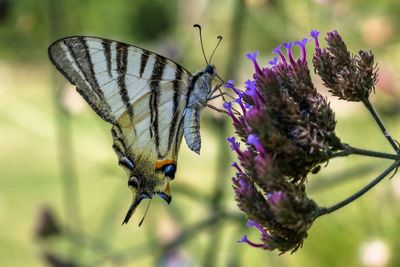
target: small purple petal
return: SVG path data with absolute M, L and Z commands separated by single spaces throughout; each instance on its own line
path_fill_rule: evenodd
M 238 162 L 233 162 L 232 165 L 235 169 L 236 168 L 239 173 L 243 173 L 242 169 L 241 169 L 237 163 Z
M 281 60 L 285 66 L 287 64 L 286 59 L 284 55 L 281 50 L 281 45 L 279 45 L 272 51 L 275 53 L 281 58 Z
M 257 61 L 258 51 L 254 51 L 253 53 L 248 53 L 247 52 L 246 57 L 249 59 L 253 62 L 255 69 L 257 73 L 261 73 L 262 72 L 260 67 L 259 66 Z
M 267 234 L 263 227 L 254 221 L 252 220 L 248 220 L 248 222 L 246 224 L 247 227 L 253 227 L 257 228 L 260 232 L 261 234 L 265 235 Z
M 265 149 L 261 143 L 259 139 L 256 135 L 252 134 L 250 134 L 247 139 L 247 143 L 254 146 L 258 152 L 259 152 L 264 155 L 265 155 Z
M 236 141 L 235 137 L 231 137 L 227 138 L 228 139 L 226 140 L 230 143 L 232 151 L 234 151 L 239 154 L 241 154 L 242 153 L 240 149 L 240 143 Z
M 231 118 L 233 121 L 237 123 L 239 121 L 237 117 L 233 114 L 232 107 L 232 102 L 224 102 L 223 104 L 223 108 L 227 110 L 228 114 Z
M 258 248 L 265 247 L 265 245 L 263 244 L 258 244 L 253 242 L 248 239 L 246 235 L 245 235 L 241 238 L 242 239 L 236 242 L 241 243 L 246 243 L 252 246 L 253 247 Z
M 257 61 L 258 51 L 254 51 L 253 53 L 248 53 L 247 52 L 246 57 L 254 62 L 255 62 Z
M 232 103 L 230 102 L 224 102 L 223 105 L 224 110 L 225 109 L 230 113 L 232 110 Z
M 228 88 L 233 89 L 234 87 L 234 81 L 232 80 L 228 80 L 226 84 L 225 82 L 225 87 Z
M 245 84 L 247 88 L 252 90 L 256 90 L 256 88 L 255 81 L 247 80 L 246 79 Z
M 248 81 L 245 81 L 246 91 L 245 90 L 246 95 L 247 95 L 253 98 L 254 101 L 254 98 L 257 98 L 257 89 L 255 85 L 255 82 L 250 80 L 246 80 Z
M 283 45 L 285 48 L 287 52 L 287 55 L 289 59 L 292 64 L 295 62 L 292 54 L 292 49 L 291 51 L 293 44 L 292 42 L 287 42 L 289 43 L 283 43 Z
M 260 103 L 261 97 L 256 87 L 255 81 L 247 80 L 245 83 L 246 88 L 245 94 L 251 97 L 254 103 L 254 105 L 257 109 L 258 108 L 260 107 Z
M 242 195 L 249 194 L 249 186 L 243 178 L 241 176 L 240 174 L 236 176 L 239 178 L 233 178 L 237 181 L 234 182 L 236 186 L 235 191 L 235 192 L 240 194 Z
M 241 106 L 242 102 L 242 97 L 237 97 L 239 98 L 235 98 L 234 101 L 236 103 L 240 104 Z
M 241 108 L 243 114 L 246 114 L 246 110 L 245 107 L 243 103 L 243 98 L 242 100 L 243 93 L 242 96 L 240 96 L 233 101 L 238 104 L 239 104 L 239 105 Z
M 278 62 L 278 57 L 274 57 L 273 60 L 268 61 L 268 62 L 271 66 L 275 66 Z
M 259 105 L 258 100 L 257 91 L 253 89 L 247 89 L 246 91 L 246 95 L 250 96 L 252 99 L 254 103 L 254 107 L 257 109 L 261 106 Z
M 316 30 L 312 30 L 311 33 L 311 35 L 314 40 L 316 48 L 319 48 L 319 44 L 318 37 L 320 32 Z
M 310 40 L 306 38 L 303 38 L 302 41 L 296 41 L 295 44 L 301 48 L 302 56 L 302 61 L 305 62 L 306 60 L 306 45 Z

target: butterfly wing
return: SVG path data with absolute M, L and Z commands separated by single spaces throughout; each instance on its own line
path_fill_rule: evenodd
M 133 103 L 148 93 L 158 91 L 163 84 L 172 82 L 178 94 L 187 95 L 187 83 L 192 75 L 180 65 L 160 55 L 138 47 L 115 41 L 93 37 L 78 36 L 63 38 L 53 43 L 49 48 L 49 58 L 56 67 L 70 82 L 76 86 L 78 91 L 100 117 L 113 124 L 126 110 L 129 110 Z M 130 110 L 130 116 L 134 115 Z

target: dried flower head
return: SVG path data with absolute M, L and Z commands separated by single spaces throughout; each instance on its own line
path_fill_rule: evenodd
M 313 60 L 316 73 L 321 77 L 325 85 L 333 95 L 348 101 L 361 101 L 369 96 L 377 81 L 377 67 L 374 61 L 374 56 L 371 51 L 366 51 L 360 50 L 356 56 L 352 55 L 347 49 L 346 45 L 336 30 L 328 33 L 325 39 L 329 47 L 320 49 L 318 41 L 318 32 L 314 31 L 313 37 L 316 43 L 315 54 Z
M 228 139 L 232 149 L 237 154 L 240 164 L 233 164 L 237 171 L 233 181 L 238 207 L 247 214 L 250 220 L 248 226 L 255 226 L 261 232 L 261 243 L 254 243 L 245 236 L 240 242 L 245 242 L 253 246 L 271 250 L 277 249 L 281 252 L 294 251 L 300 247 L 318 213 L 318 207 L 315 202 L 307 197 L 304 184 L 308 173 L 318 171 L 321 163 L 327 162 L 333 152 L 344 148 L 334 131 L 336 123 L 334 115 L 326 98 L 319 94 L 313 85 L 307 63 L 305 46 L 309 40 L 305 39 L 291 43 L 284 43 L 286 56 L 279 45 L 274 51 L 278 56 L 269 62 L 270 66 L 263 68 L 257 62 L 257 52 L 246 55 L 253 63 L 255 71 L 252 79 L 245 82 L 246 91 L 242 92 L 233 85 L 233 80 L 226 85 L 239 96 L 235 101 L 238 110 L 233 108 L 232 102 L 224 105 L 233 122 L 239 141 L 233 137 Z M 292 52 L 293 45 L 299 46 L 301 53 L 300 57 L 295 58 Z M 246 147 L 240 148 L 240 142 Z

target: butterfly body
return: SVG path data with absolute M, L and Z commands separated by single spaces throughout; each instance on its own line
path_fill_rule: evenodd
M 124 223 L 128 222 L 137 205 L 145 198 L 152 198 L 156 193 L 169 203 L 171 199 L 169 181 L 174 179 L 177 166 L 177 155 L 183 135 L 189 148 L 198 153 L 200 152 L 200 112 L 207 104 L 211 91 L 211 83 L 216 74 L 214 65 L 209 65 L 203 70 L 193 75 L 178 64 L 160 55 L 138 47 L 119 42 L 101 38 L 81 36 L 62 38 L 49 46 L 49 58 L 55 66 L 70 82 L 76 86 L 77 90 L 96 113 L 104 120 L 112 125 L 113 148 L 118 158 L 119 164 L 128 175 L 128 185 L 133 193 L 133 201 L 125 218 Z

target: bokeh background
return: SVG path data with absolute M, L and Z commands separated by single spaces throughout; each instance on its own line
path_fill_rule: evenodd
M 160 199 L 154 199 L 142 227 L 137 226 L 145 211 L 146 202 L 139 208 L 128 225 L 120 226 L 131 199 L 124 172 L 118 166 L 111 144 L 110 126 L 99 119 L 60 74 L 49 64 L 47 46 L 56 39 L 70 35 L 88 35 L 105 37 L 138 45 L 172 58 L 194 72 L 205 66 L 196 29 L 192 28 L 193 23 L 202 24 L 206 55 L 210 55 L 219 35 L 225 37 L 212 60 L 222 78 L 235 80 L 239 86 L 252 75 L 252 64 L 244 56 L 246 52 L 260 50 L 260 62 L 266 62 L 272 57 L 271 50 L 282 42 L 302 39 L 314 28 L 324 33 L 337 28 L 353 53 L 362 48 L 374 51 L 380 70 L 380 81 L 371 100 L 395 139 L 400 133 L 399 112 L 400 26 L 400 2 L 396 0 L 378 1 L 346 0 L 234 0 L 206 1 L 188 0 L 118 1 L 96 0 L 0 0 L 0 266 L 312 266 L 400 266 L 400 176 L 385 180 L 364 197 L 335 213 L 318 219 L 311 229 L 302 249 L 291 255 L 260 250 L 237 242 L 245 232 L 255 242 L 259 236 L 256 231 L 245 227 L 246 217 L 236 208 L 231 181 L 233 170 L 229 164 L 234 160 L 225 140 L 233 131 L 226 118 L 212 110 L 204 110 L 202 118 L 202 152 L 200 157 L 189 151 L 184 143 L 181 148 L 177 175 L 172 184 L 173 202 L 168 206 Z M 329 206 L 355 192 L 392 163 L 387 161 L 354 156 L 332 160 L 318 175 L 308 177 L 307 192 L 322 206 Z M 361 104 L 345 102 L 330 98 L 337 117 L 337 132 L 343 141 L 358 147 L 390 152 L 390 148 Z M 318 79 L 314 77 L 322 93 L 328 95 Z M 214 106 L 221 106 L 221 102 L 215 101 Z

